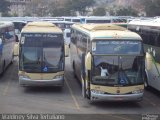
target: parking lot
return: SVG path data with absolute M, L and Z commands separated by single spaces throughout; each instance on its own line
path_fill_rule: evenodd
M 10 66 L 8 68 L 3 76 L 1 76 L 0 83 L 0 113 L 53 113 L 74 114 L 155 114 L 159 114 L 160 112 L 160 93 L 157 91 L 153 89 L 147 90 L 144 95 L 143 101 L 137 103 L 131 102 L 95 102 L 93 103 L 88 100 L 83 98 L 81 94 L 81 86 L 77 79 L 73 76 L 73 72 L 70 63 L 70 59 L 69 56 L 66 60 L 66 75 L 65 84 L 63 88 L 53 87 L 31 87 L 27 88 L 23 87 L 20 87 L 18 81 L 18 62 L 17 58 L 15 58 L 14 63 Z

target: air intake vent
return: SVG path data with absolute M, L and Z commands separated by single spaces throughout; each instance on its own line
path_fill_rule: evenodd
M 53 24 L 48 22 L 30 22 L 27 24 L 27 28 L 29 26 L 42 27 L 57 27 Z

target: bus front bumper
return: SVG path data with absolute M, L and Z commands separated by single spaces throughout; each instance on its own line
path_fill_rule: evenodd
M 50 80 L 34 80 L 26 78 L 20 78 L 19 76 L 19 82 L 20 86 L 63 86 L 64 84 L 64 77 L 60 78 L 58 78 Z
M 133 94 L 118 95 L 103 94 L 100 94 L 91 92 L 91 101 L 141 101 L 143 98 L 143 93 Z

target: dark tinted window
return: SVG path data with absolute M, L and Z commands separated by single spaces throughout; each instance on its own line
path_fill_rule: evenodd
M 86 20 L 86 23 L 110 23 L 112 21 L 110 20 Z

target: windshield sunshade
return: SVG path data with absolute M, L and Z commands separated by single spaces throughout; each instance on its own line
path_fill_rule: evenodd
M 92 50 L 93 54 L 140 54 L 142 49 L 141 50 L 142 46 L 142 45 L 140 41 L 123 41 L 125 40 L 121 41 L 114 41 L 108 40 L 110 41 L 97 41 L 92 43 Z

